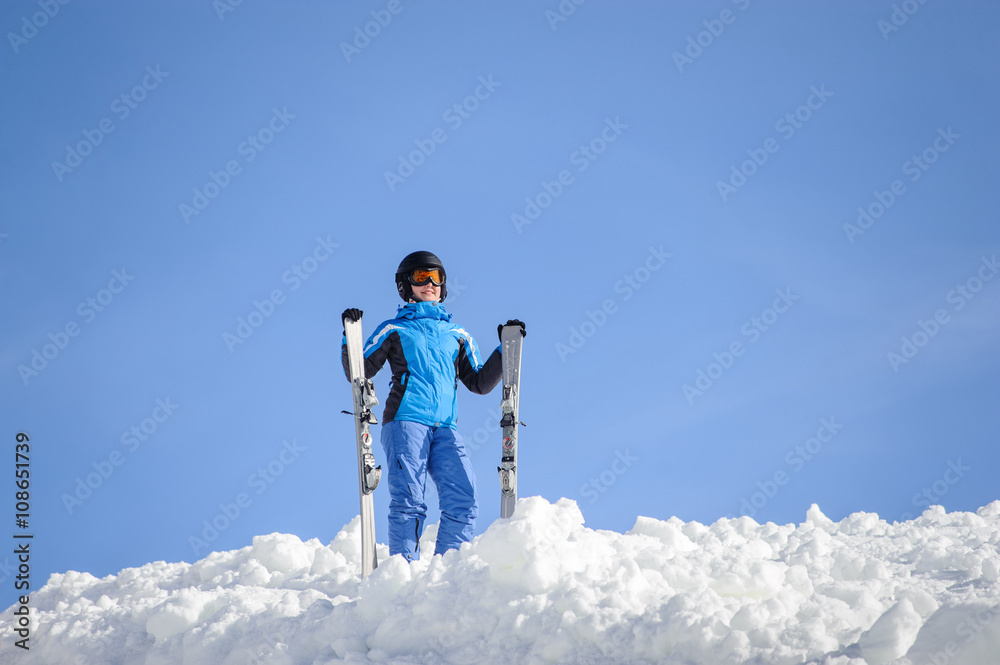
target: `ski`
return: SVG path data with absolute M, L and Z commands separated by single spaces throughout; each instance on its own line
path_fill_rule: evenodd
M 501 488 L 501 518 L 509 518 L 513 513 L 517 498 L 517 442 L 519 422 L 518 418 L 519 398 L 518 393 L 522 343 L 523 337 L 520 326 L 503 326 L 501 334 L 502 372 L 502 390 L 501 415 L 502 439 L 501 462 L 498 468 Z
M 370 424 L 377 424 L 377 419 L 371 409 L 378 404 L 372 381 L 364 376 L 363 340 L 360 321 L 345 320 L 344 325 L 350 377 L 352 386 L 358 457 L 361 531 L 362 539 L 362 578 L 371 574 L 378 564 L 376 550 L 373 493 L 380 480 L 381 466 L 376 467 L 371 444 Z

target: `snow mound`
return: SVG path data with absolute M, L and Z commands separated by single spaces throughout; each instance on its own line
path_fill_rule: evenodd
M 873 514 L 857 513 L 836 524 L 813 505 L 800 525 L 759 524 L 749 518 L 721 519 L 711 525 L 640 517 L 627 534 L 588 529 L 575 502 L 565 499 L 552 503 L 536 497 L 521 500 L 512 519 L 498 521 L 471 543 L 443 556 L 429 556 L 436 528 L 427 529 L 423 559 L 410 565 L 379 547 L 380 568 L 360 582 L 359 520 L 352 520 L 329 545 L 280 533 L 256 537 L 248 548 L 212 554 L 194 564 L 154 562 L 101 579 L 77 571 L 54 575 L 33 597 L 31 651 L 18 650 L 13 626 L 6 620 L 0 629 L 0 662 L 43 664 L 204 665 L 371 663 L 415 664 L 574 663 L 896 665 L 1000 663 L 1000 500 L 973 513 L 948 513 L 936 506 L 910 522 L 889 524 Z

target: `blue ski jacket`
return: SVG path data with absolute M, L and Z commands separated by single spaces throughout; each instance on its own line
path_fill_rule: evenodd
M 452 316 L 439 302 L 412 302 L 399 306 L 396 317 L 378 325 L 365 344 L 363 351 L 366 377 L 372 378 L 388 360 L 392 374 L 388 396 L 385 401 L 383 423 L 395 420 L 411 421 L 434 427 L 444 426 L 457 429 L 457 390 L 459 379 L 471 391 L 478 394 L 488 394 L 501 380 L 501 353 L 499 344 L 485 362 L 472 335 L 451 321 Z M 345 374 L 349 377 L 346 338 L 342 345 L 342 357 Z

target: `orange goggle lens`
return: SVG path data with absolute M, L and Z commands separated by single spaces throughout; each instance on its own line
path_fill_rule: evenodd
M 409 278 L 410 285 L 423 285 L 429 282 L 440 287 L 444 282 L 444 277 L 439 269 L 416 269 L 410 273 Z

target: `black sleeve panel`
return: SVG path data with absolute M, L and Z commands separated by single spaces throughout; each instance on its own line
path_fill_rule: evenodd
M 346 341 L 342 342 L 342 362 L 345 376 L 350 383 L 350 372 Z
M 478 372 L 471 364 L 467 355 L 465 341 L 460 339 L 460 347 L 456 365 L 458 376 L 466 387 L 472 392 L 478 394 L 487 394 L 499 383 L 502 377 L 502 358 L 499 348 L 494 351 Z
M 401 350 L 401 346 L 398 333 L 394 331 L 385 336 L 381 344 L 376 348 L 365 358 L 364 363 L 366 378 L 371 378 L 375 376 L 389 358 L 393 356 L 393 350 Z
M 402 346 L 398 332 L 394 331 L 385 336 L 381 344 L 371 352 L 364 362 L 366 378 L 374 378 L 388 359 L 393 376 L 390 393 L 384 402 L 383 423 L 392 421 L 400 404 L 405 390 L 408 378 L 407 362 L 402 352 Z M 342 354 L 345 371 L 349 379 L 349 372 L 346 349 L 346 344 L 344 344 Z
M 373 378 L 382 367 L 392 351 L 393 347 L 400 348 L 399 335 L 394 332 L 385 337 L 381 345 L 372 352 L 369 356 L 364 359 L 364 365 L 366 378 Z M 342 362 L 345 374 L 348 380 L 350 380 L 350 373 L 346 342 L 342 342 Z

